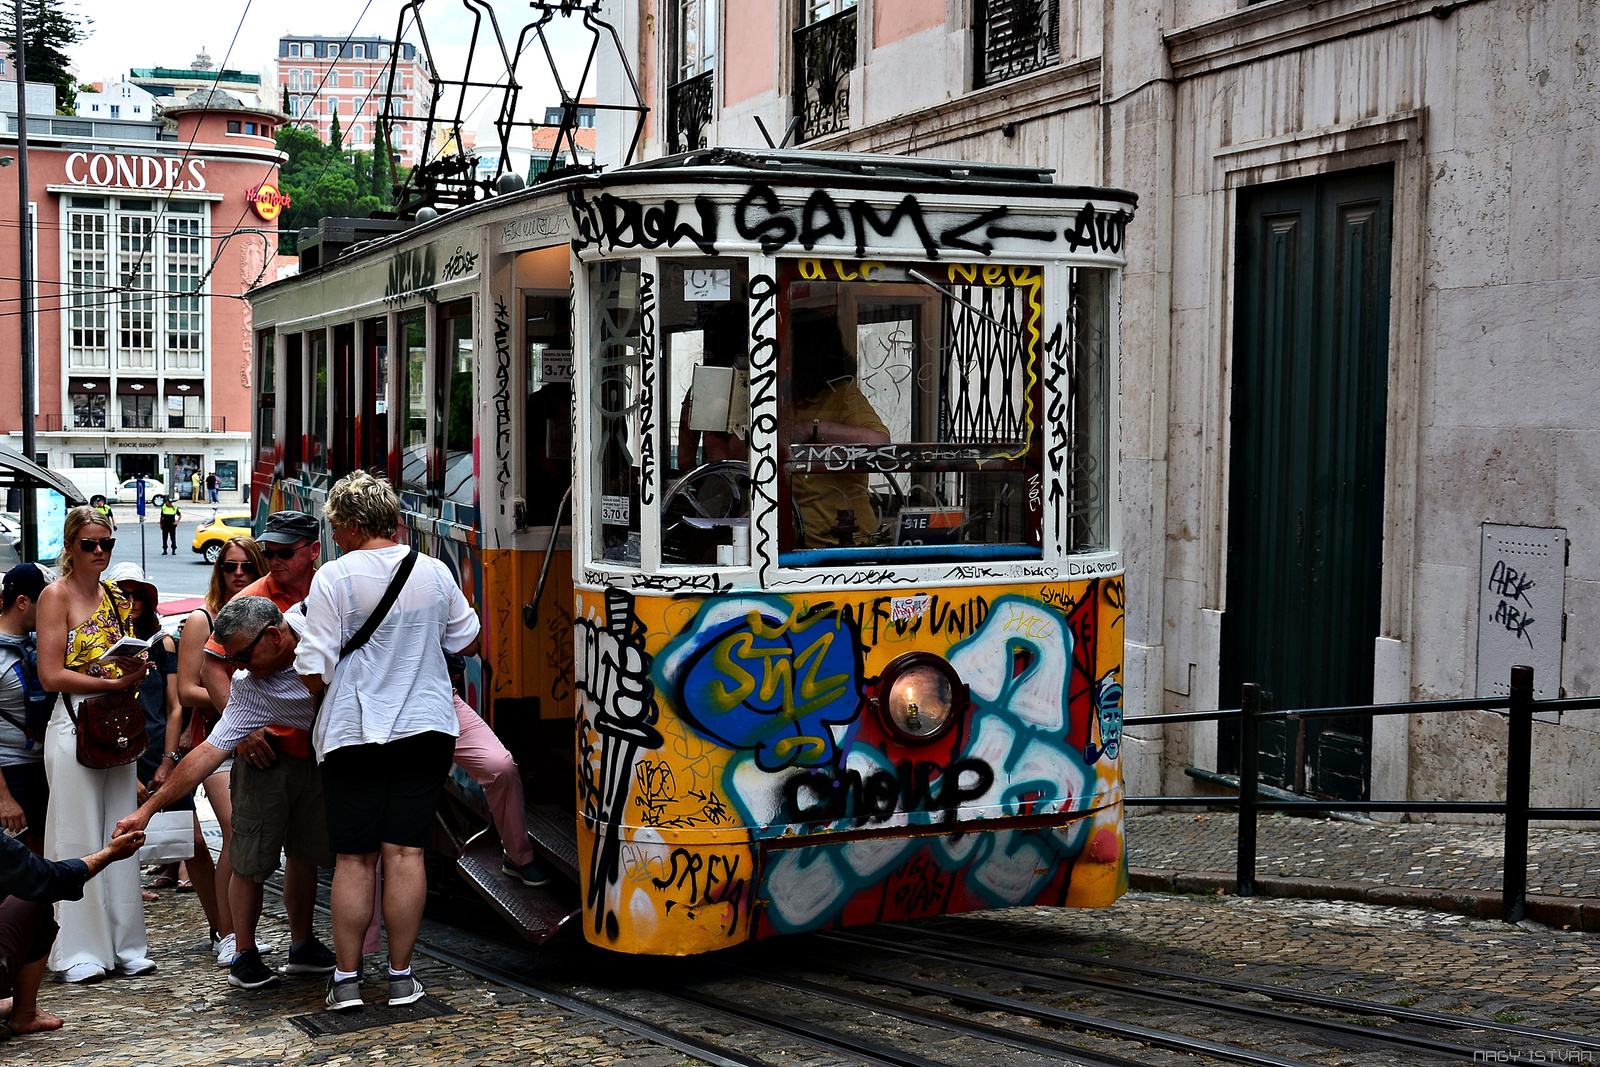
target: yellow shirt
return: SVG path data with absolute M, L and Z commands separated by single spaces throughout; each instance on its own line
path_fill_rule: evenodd
M 853 510 L 855 526 L 854 542 L 859 545 L 877 533 L 879 522 L 868 491 L 869 475 L 862 473 L 830 473 L 826 474 L 797 474 L 792 477 L 791 491 L 800 513 L 806 548 L 838 547 L 840 538 L 833 532 L 838 523 L 840 510 Z M 817 419 L 870 429 L 887 435 L 887 429 L 871 404 L 852 380 L 845 380 L 827 388 L 812 398 L 796 401 L 793 411 L 794 431 L 803 437 L 809 434 L 812 421 Z
M 95 661 L 127 632 L 127 622 L 131 607 L 121 590 L 103 583 L 104 594 L 95 612 L 86 620 L 68 632 L 64 666 L 71 670 L 97 677 L 117 677 L 121 672 L 109 665 L 99 665 Z

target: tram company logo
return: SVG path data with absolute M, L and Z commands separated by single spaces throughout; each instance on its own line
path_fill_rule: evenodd
M 291 197 L 281 192 L 277 186 L 269 182 L 264 182 L 258 186 L 247 190 L 245 194 L 256 214 L 265 221 L 274 221 L 283 209 L 291 206 Z

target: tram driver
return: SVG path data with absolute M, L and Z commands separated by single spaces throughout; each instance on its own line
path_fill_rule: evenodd
M 850 443 L 885 444 L 892 440 L 884 422 L 856 383 L 856 362 L 846 348 L 834 317 L 819 311 L 802 307 L 793 313 L 791 362 L 792 417 L 796 443 Z M 791 488 L 806 548 L 850 546 L 867 542 L 878 533 L 879 521 L 868 487 L 869 476 L 860 472 L 794 475 Z

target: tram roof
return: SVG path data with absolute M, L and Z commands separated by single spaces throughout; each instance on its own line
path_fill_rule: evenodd
M 404 229 L 355 242 L 338 257 L 308 272 L 313 274 L 418 235 L 527 198 L 546 196 L 571 187 L 600 187 L 653 182 L 721 184 L 761 180 L 806 184 L 834 182 L 854 188 L 932 186 L 932 191 L 948 195 L 978 194 L 1109 200 L 1137 207 L 1138 194 L 1118 188 L 1055 184 L 1052 168 L 885 154 L 717 147 L 661 157 L 603 171 L 585 171 L 552 178 L 514 193 L 497 196 L 447 212 Z M 252 294 L 290 285 L 302 274 L 257 286 Z

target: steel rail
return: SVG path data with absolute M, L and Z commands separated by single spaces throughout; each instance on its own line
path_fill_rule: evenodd
M 852 993 L 803 979 L 782 976 L 756 968 L 735 964 L 733 968 L 758 981 L 853 1006 L 867 1008 L 877 1013 L 914 1022 L 919 1022 L 1027 1051 L 1070 1058 L 1107 1067 L 1146 1067 L 1143 1063 L 1109 1053 L 1086 1049 L 1053 1039 L 1023 1034 L 994 1025 L 972 1021 L 929 1009 L 893 1002 L 864 993 Z
M 878 951 L 889 951 L 910 956 L 934 955 L 951 962 L 980 965 L 1043 980 L 1100 989 L 1139 999 L 1178 1004 L 1198 1010 L 1275 1022 L 1279 1024 L 1332 1033 L 1386 1045 L 1397 1046 L 1470 1061 L 1480 1061 L 1485 1050 L 1427 1037 L 1327 1019 L 1316 1019 L 1281 1010 L 1227 1002 L 1191 994 L 1134 985 L 1130 983 L 1013 964 L 991 958 L 925 946 L 914 948 L 876 937 L 829 932 L 821 936 L 848 943 L 852 941 Z M 1495 1062 L 1528 1063 L 1537 1062 L 1513 1053 L 1502 1060 L 1497 1054 Z M 902 979 L 886 976 L 879 979 L 901 983 Z
M 1416 1008 L 1319 993 L 1219 976 L 1209 975 L 1018 945 L 943 931 L 918 931 L 915 937 L 974 944 L 1038 958 L 1057 959 L 1076 964 L 1205 985 L 1343 1012 L 1362 1012 L 1386 1015 L 1394 1019 L 1452 1029 L 1488 1030 L 1513 1036 L 1566 1045 L 1589 1051 L 1600 1051 L 1600 1039 L 1534 1027 L 1511 1024 Z

